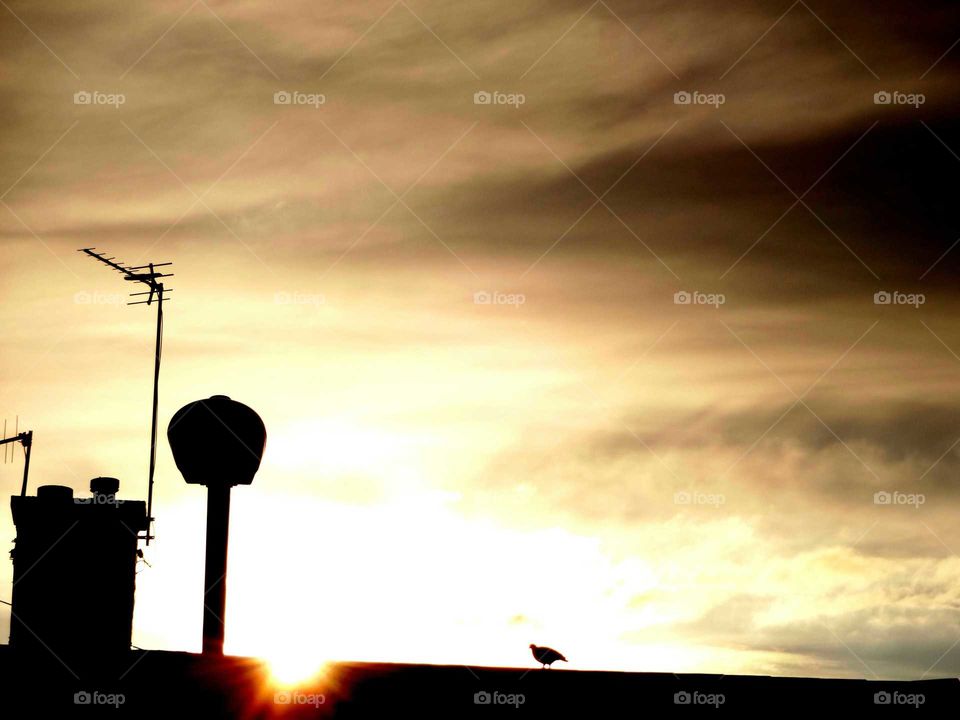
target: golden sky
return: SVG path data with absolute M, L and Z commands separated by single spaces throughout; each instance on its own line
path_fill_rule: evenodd
M 0 413 L 36 431 L 31 484 L 68 484 L 81 494 L 95 475 L 118 476 L 124 498 L 146 497 L 153 310 L 125 306 L 126 282 L 74 250 L 93 245 L 131 265 L 174 260 L 161 381 L 160 427 L 187 401 L 225 393 L 257 409 L 268 428 L 267 452 L 254 485 L 233 492 L 226 650 L 242 654 L 525 666 L 530 642 L 558 647 L 579 668 L 911 678 L 960 675 L 960 532 L 956 524 L 960 380 L 955 189 L 960 172 L 956 95 L 960 17 L 949 2 L 574 2 L 226 2 L 4 4 L 0 11 Z M 139 577 L 133 642 L 142 648 L 200 649 L 204 491 L 184 484 L 162 438 L 155 496 L 156 534 Z M 3 487 L 18 491 L 21 464 L 0 466 Z M 11 567 L 0 566 L 0 597 L 9 598 Z M 8 633 L 9 609 L 0 605 L 0 638 Z M 16 531 L 3 511 L 0 530 L 11 541 Z

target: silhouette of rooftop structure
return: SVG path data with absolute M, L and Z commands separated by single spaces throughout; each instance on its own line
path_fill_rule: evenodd
M 853 717 L 889 712 L 944 716 L 960 703 L 960 682 L 954 678 L 907 682 L 852 679 L 819 679 L 784 677 L 590 671 L 349 662 L 330 664 L 317 679 L 289 688 L 272 682 L 267 664 L 254 658 L 157 651 L 129 651 L 124 663 L 106 672 L 80 673 L 78 678 L 50 657 L 42 666 L 20 664 L 10 648 L 0 646 L 0 673 L 19 696 L 30 698 L 46 712 L 85 717 L 175 717 L 182 714 L 206 718 L 383 718 L 387 717 L 448 718 L 534 717 L 539 718 L 590 718 L 614 716 L 663 717 L 692 713 L 741 717 L 751 709 L 763 708 L 778 712 L 787 707 L 797 713 L 853 713 Z
M 13 566 L 10 636 L 10 646 L 23 656 L 55 655 L 67 662 L 81 660 L 104 661 L 110 656 L 121 656 L 130 649 L 133 615 L 138 534 L 148 526 L 145 502 L 118 500 L 119 480 L 101 477 L 90 481 L 91 497 L 75 498 L 71 487 L 47 484 L 38 488 L 36 496 L 15 495 L 11 497 L 11 509 L 17 535 L 11 555 Z

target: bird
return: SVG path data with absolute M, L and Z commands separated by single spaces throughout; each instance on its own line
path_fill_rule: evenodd
M 530 644 L 530 648 L 533 655 L 536 660 L 541 663 L 542 668 L 548 668 L 553 662 L 559 661 L 568 662 L 563 654 L 551 648 L 534 644 Z

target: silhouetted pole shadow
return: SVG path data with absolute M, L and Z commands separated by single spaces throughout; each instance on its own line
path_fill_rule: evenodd
M 168 427 L 168 437 L 176 464 L 187 483 L 206 485 L 208 490 L 204 587 L 203 634 L 203 654 L 222 655 L 225 630 L 226 576 L 227 570 L 230 499 L 232 485 L 250 485 L 259 467 L 266 441 L 266 430 L 261 418 L 250 408 L 225 396 L 220 395 L 187 404 L 175 414 Z
M 205 592 L 204 597 L 203 630 L 203 653 L 222 655 L 225 630 L 226 579 L 231 489 L 230 485 L 212 484 L 208 486 L 206 532 L 206 555 L 204 579 Z

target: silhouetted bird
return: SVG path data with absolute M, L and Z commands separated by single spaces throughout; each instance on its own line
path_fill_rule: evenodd
M 536 660 L 541 663 L 543 667 L 549 667 L 553 662 L 560 661 L 568 662 L 567 660 L 560 652 L 548 647 L 541 647 L 534 644 L 530 644 L 530 648 L 533 655 Z

